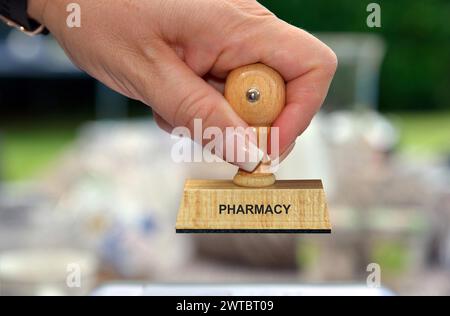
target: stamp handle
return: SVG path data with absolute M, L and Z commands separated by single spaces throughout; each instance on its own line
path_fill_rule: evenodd
M 225 97 L 235 111 L 249 126 L 256 127 L 270 127 L 281 112 L 285 104 L 285 83 L 282 77 L 278 72 L 266 65 L 259 63 L 241 67 L 234 70 L 228 76 L 225 87 Z
M 268 129 L 276 119 L 283 109 L 285 105 L 286 93 L 286 89 L 284 80 L 278 72 L 266 65 L 259 63 L 241 67 L 234 70 L 228 76 L 225 87 L 225 97 L 238 115 L 250 126 L 256 128 L 257 133 L 258 145 L 262 151 L 267 153 L 268 138 L 270 134 Z M 275 175 L 266 172 L 262 165 L 251 174 L 240 169 L 232 181 L 237 185 L 247 187 L 262 187 L 269 186 L 275 183 Z

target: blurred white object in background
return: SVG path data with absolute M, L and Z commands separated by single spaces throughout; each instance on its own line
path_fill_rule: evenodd
M 391 122 L 379 113 L 372 111 L 355 112 L 345 111 L 336 111 L 327 115 L 326 119 L 323 123 L 323 127 L 328 139 L 336 145 L 340 145 L 355 142 L 361 139 L 365 141 L 373 150 L 381 152 L 388 152 L 393 149 L 398 142 L 399 138 L 398 132 Z
M 336 168 L 340 167 L 335 160 L 333 147 L 348 144 L 356 144 L 361 141 L 365 142 L 374 152 L 379 152 L 383 153 L 388 152 L 394 148 L 398 141 L 398 133 L 392 124 L 380 114 L 370 111 L 357 112 L 343 111 L 337 111 L 326 114 L 319 113 L 312 122 L 308 129 L 298 138 L 293 151 L 281 165 L 276 178 L 283 179 L 322 179 L 327 196 L 331 198 L 336 194 Z
M 96 276 L 98 267 L 98 263 L 95 257 L 91 253 L 76 250 L 66 249 L 26 249 L 6 251 L 0 254 L 0 295 L 85 295 L 89 293 L 96 284 Z
M 77 144 L 66 154 L 58 168 L 48 179 L 46 187 L 51 195 L 58 200 L 56 209 L 70 217 L 84 228 L 84 235 L 89 236 L 94 247 L 98 249 L 106 266 L 110 266 L 121 275 L 131 278 L 139 276 L 144 277 L 157 278 L 185 263 L 191 254 L 190 239 L 186 236 L 176 236 L 174 224 L 185 179 L 185 165 L 172 162 L 170 154 L 171 146 L 170 135 L 162 131 L 152 121 L 126 122 L 112 122 L 104 121 L 87 125 L 81 131 Z
M 318 114 L 313 120 L 307 130 L 297 139 L 296 144 L 290 155 L 281 163 L 279 171 L 277 173 L 277 179 L 283 180 L 304 179 L 322 179 L 327 196 L 332 196 L 334 191 L 335 184 L 333 170 L 333 162 L 323 130 L 324 124 L 326 124 L 325 115 Z
M 37 58 L 42 51 L 44 46 L 44 43 L 41 36 L 29 37 L 19 32 L 11 31 L 6 40 L 6 44 L 10 54 L 19 60 L 25 62 L 27 62 Z
M 394 296 L 393 292 L 385 288 L 370 288 L 365 285 L 359 285 L 355 284 L 349 285 L 313 285 L 279 284 L 273 283 L 265 284 L 240 284 L 155 284 L 147 285 L 125 284 L 112 284 L 104 286 L 96 290 L 92 295 L 101 296 L 186 296 L 190 297 L 195 296 L 238 296 L 242 297 L 249 296 Z

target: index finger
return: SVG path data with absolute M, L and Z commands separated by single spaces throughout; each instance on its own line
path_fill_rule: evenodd
M 274 19 L 243 34 L 239 34 L 238 45 L 232 45 L 233 49 L 225 51 L 215 65 L 213 71 L 216 76 L 223 77 L 232 69 L 245 65 L 260 62 L 266 64 L 279 72 L 286 82 L 286 106 L 272 126 L 280 128 L 280 135 L 279 152 L 283 153 L 309 125 L 313 117 L 317 113 L 324 101 L 333 77 L 337 67 L 337 58 L 333 51 L 314 36 L 279 19 Z
M 315 115 L 320 109 L 325 99 L 337 67 L 337 58 L 333 51 L 313 36 L 299 29 L 295 28 L 295 30 L 290 31 L 285 35 L 288 39 L 281 42 L 282 47 L 273 47 L 274 52 L 270 52 L 270 46 L 266 53 L 262 58 L 262 62 L 279 71 L 286 81 L 286 106 L 282 112 L 273 124 L 274 127 L 278 127 L 280 132 L 280 153 L 284 152 L 309 125 Z

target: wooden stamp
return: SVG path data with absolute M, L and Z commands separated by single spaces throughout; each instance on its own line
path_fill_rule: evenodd
M 331 233 L 331 228 L 326 199 L 321 180 L 276 180 L 272 173 L 267 172 L 268 168 L 263 162 L 256 170 L 251 173 L 239 170 L 233 180 L 190 180 L 186 182 L 176 224 L 176 233 Z M 267 144 L 267 129 L 278 116 L 285 104 L 285 84 L 280 74 L 271 68 L 262 64 L 255 64 L 239 68 L 231 72 L 227 79 L 225 90 L 225 97 L 235 110 L 249 125 L 258 129 L 258 145 Z M 267 147 L 262 150 L 267 152 Z M 265 142 L 261 141 L 264 136 Z

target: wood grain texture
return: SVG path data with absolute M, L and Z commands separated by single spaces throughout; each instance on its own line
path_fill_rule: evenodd
M 320 180 L 298 180 L 278 181 L 272 186 L 261 188 L 245 188 L 237 186 L 231 181 L 223 180 L 188 180 L 185 185 L 184 193 L 177 220 L 176 228 L 177 232 L 249 232 L 270 233 L 331 232 L 331 228 L 324 190 Z M 237 210 L 239 205 L 252 207 L 254 205 L 265 207 L 279 205 L 282 213 L 278 214 L 269 213 L 263 214 L 228 214 L 226 211 L 219 213 L 220 205 L 234 206 Z M 287 214 L 283 212 L 289 204 L 289 210 Z

